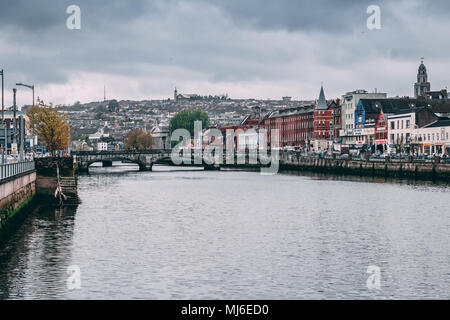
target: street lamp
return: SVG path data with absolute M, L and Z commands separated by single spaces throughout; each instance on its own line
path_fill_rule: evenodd
M 22 86 L 32 89 L 33 99 L 32 105 L 33 107 L 35 103 L 33 102 L 35 102 L 34 97 L 34 85 L 29 85 L 21 83 L 16 83 L 17 86 Z
M 2 120 L 1 125 L 4 125 L 4 70 L 2 70 L 4 69 L 0 70 L 0 74 L 2 78 L 2 83 L 1 87 L 2 93 Z M 5 137 L 5 144 L 2 151 L 2 163 L 4 163 L 4 158 L 6 150 L 7 144 L 7 136 L 6 125 L 5 128 L 5 133 L 4 131 Z
M 3 125 L 4 117 L 4 70 L 2 70 L 4 69 L 0 70 L 0 74 L 2 78 L 2 123 Z

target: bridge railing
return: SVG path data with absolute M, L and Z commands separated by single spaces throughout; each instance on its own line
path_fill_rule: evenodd
M 151 150 L 124 150 L 102 151 L 74 151 L 73 150 L 72 155 L 79 156 L 100 155 L 112 155 L 133 154 L 153 154 L 166 153 L 170 153 L 172 149 L 153 149 Z
M 31 172 L 35 170 L 35 162 L 33 161 L 25 161 L 27 162 L 23 162 L 4 164 L 0 164 L 0 182 L 11 177 L 29 172 Z

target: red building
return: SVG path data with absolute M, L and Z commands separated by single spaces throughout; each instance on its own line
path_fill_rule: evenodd
M 334 102 L 333 100 L 333 117 L 334 129 L 333 127 L 334 132 L 333 134 L 335 141 L 340 140 L 340 132 L 342 128 L 342 117 L 341 112 L 342 108 L 340 99 L 338 99 Z
M 326 100 L 324 92 L 323 87 L 321 87 L 320 95 L 315 107 L 314 116 L 314 138 L 321 140 L 327 140 L 334 139 L 339 137 L 339 131 L 341 128 L 341 111 L 340 100 L 332 101 L 329 104 Z
M 385 118 L 384 113 L 381 111 L 379 114 L 375 127 L 374 136 L 375 137 L 374 141 L 376 149 L 382 153 L 386 151 L 387 147 L 386 148 L 388 141 L 388 123 Z
M 267 136 L 267 141 L 268 145 L 272 145 L 271 137 L 273 129 L 278 129 L 279 135 L 278 145 L 281 147 L 290 146 L 305 147 L 305 145 L 309 145 L 310 141 L 313 137 L 314 127 L 313 123 L 314 119 L 314 106 L 305 106 L 303 107 L 291 108 L 274 111 L 268 114 L 262 121 L 262 127 L 266 130 Z

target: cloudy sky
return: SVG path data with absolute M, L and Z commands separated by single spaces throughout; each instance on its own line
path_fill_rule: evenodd
M 376 88 L 393 96 L 412 95 L 420 57 L 424 56 L 433 90 L 437 90 L 450 85 L 450 0 L 373 0 L 369 1 L 331 0 L 36 0 L 0 0 L 0 68 L 5 69 L 5 100 L 7 105 L 11 104 L 13 87 L 16 82 L 35 83 L 36 95 L 48 102 L 67 104 L 102 100 L 104 84 L 107 89 L 107 98 L 142 100 L 147 99 L 161 99 L 171 97 L 175 86 L 182 92 L 206 95 L 227 93 L 231 98 L 245 98 L 278 99 L 286 95 L 299 99 L 313 99 L 317 97 L 323 80 L 327 98 L 338 97 L 348 91 L 362 88 L 371 91 Z M 74 4 L 81 8 L 81 30 L 70 30 L 66 27 L 67 7 Z M 369 16 L 366 11 L 369 5 L 378 5 L 381 9 L 381 30 L 368 30 L 366 21 Z M 18 104 L 27 104 L 31 99 L 31 93 L 24 88 L 19 89 Z

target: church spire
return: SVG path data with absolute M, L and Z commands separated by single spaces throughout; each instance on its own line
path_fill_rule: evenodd
M 327 102 L 325 96 L 323 87 L 323 83 L 322 83 L 318 102 L 317 103 L 316 109 L 321 110 L 327 110 L 328 108 Z

